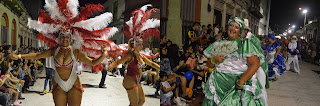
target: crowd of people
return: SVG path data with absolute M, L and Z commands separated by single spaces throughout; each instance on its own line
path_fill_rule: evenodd
M 166 106 L 174 103 L 179 106 L 183 106 L 188 103 L 193 101 L 197 97 L 199 93 L 204 93 L 205 97 L 202 103 L 203 106 L 217 104 L 215 105 L 231 104 L 235 105 L 232 99 L 242 99 L 237 97 L 239 90 L 246 93 L 244 96 L 256 98 L 252 100 L 241 100 L 243 105 L 243 103 L 247 103 L 259 105 L 267 105 L 267 94 L 265 89 L 269 87 L 269 81 L 275 81 L 286 71 L 292 71 L 300 74 L 298 58 L 309 61 L 314 64 L 319 64 L 320 51 L 312 39 L 307 42 L 303 39 L 298 39 L 295 35 L 287 38 L 276 36 L 272 34 L 265 36 L 258 36 L 251 33 L 251 30 L 241 17 L 235 17 L 229 20 L 226 30 L 223 30 L 218 23 L 212 26 L 211 24 L 201 26 L 198 22 L 193 25 L 185 36 L 184 45 L 180 47 L 171 41 L 166 39 L 166 36 L 161 36 L 160 47 L 161 60 L 160 65 L 160 79 L 161 105 Z M 237 46 L 235 51 L 229 50 L 229 54 L 223 53 L 225 54 L 213 53 L 220 51 L 216 48 L 220 45 L 227 45 L 229 40 L 234 44 L 231 46 Z M 293 70 L 289 68 L 291 63 L 295 64 Z M 252 93 L 247 95 L 247 90 Z
M 6 106 L 7 106 L 11 104 L 16 105 L 21 105 L 21 103 L 18 99 L 26 99 L 20 94 L 27 92 L 29 87 L 29 86 L 33 86 L 37 79 L 38 73 L 42 71 L 43 69 L 43 63 L 44 61 L 33 59 L 26 59 L 12 60 L 8 58 L 9 54 L 18 53 L 22 54 L 27 53 L 33 53 L 40 50 L 35 48 L 27 47 L 22 47 L 18 50 L 14 51 L 10 45 L 2 44 L 0 50 L 1 48 L 0 57 L 1 76 L 0 83 L 0 104 Z

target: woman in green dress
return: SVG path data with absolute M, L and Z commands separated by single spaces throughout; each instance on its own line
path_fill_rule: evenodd
M 262 95 L 261 92 L 262 87 L 260 83 L 257 78 L 256 72 L 260 66 L 260 62 L 263 63 L 264 61 L 263 59 L 259 60 L 259 57 L 263 55 L 256 46 L 252 46 L 254 43 L 247 39 L 241 40 L 240 36 L 243 31 L 244 25 L 244 20 L 240 17 L 234 17 L 229 20 L 228 25 L 227 32 L 228 36 L 228 40 L 218 41 L 210 45 L 204 52 L 208 59 L 207 66 L 211 67 L 215 66 L 216 68 L 212 73 L 209 78 L 205 86 L 204 90 L 205 98 L 202 105 L 205 106 L 213 106 L 217 105 L 222 106 L 264 106 L 263 100 L 261 98 Z

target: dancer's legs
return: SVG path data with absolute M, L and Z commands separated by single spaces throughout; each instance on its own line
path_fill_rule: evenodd
M 135 88 L 128 90 L 126 90 L 127 92 L 130 103 L 130 106 L 138 106 L 139 102 L 139 87 L 135 87 Z M 131 88 L 135 86 L 136 84 L 136 82 L 133 78 L 129 76 L 125 76 L 123 82 L 124 89 L 125 88 Z
M 52 91 L 54 92 L 52 92 L 55 105 L 56 106 L 67 106 L 67 93 L 62 90 L 55 81 L 53 81 L 53 85 L 55 89 Z
M 79 77 L 78 77 L 74 85 L 76 87 L 74 87 L 70 90 L 69 90 L 67 94 L 68 98 L 68 99 L 67 101 L 69 106 L 79 106 L 81 105 L 82 95 L 83 92 L 78 90 L 83 88 L 82 87 L 82 86 L 80 82 Z M 75 89 L 78 88 L 80 89 Z
M 145 102 L 145 96 L 143 90 L 141 86 L 141 84 L 139 84 L 137 88 L 138 88 L 139 95 L 139 99 L 138 106 L 142 106 Z
M 286 66 L 286 69 L 287 71 L 290 70 L 290 65 L 292 61 L 293 63 L 293 59 L 292 56 L 289 56 L 288 59 Z
M 296 54 L 294 57 L 294 60 L 293 60 L 295 72 L 296 72 L 300 74 L 300 70 L 298 60 L 298 56 Z

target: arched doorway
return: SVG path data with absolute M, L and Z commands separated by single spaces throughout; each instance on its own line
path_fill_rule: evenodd
M 16 20 L 14 19 L 13 18 L 11 30 L 12 31 L 11 35 L 12 33 L 11 39 L 12 49 L 15 50 L 16 48 L 16 39 L 17 33 L 16 35 L 17 31 L 16 24 Z
M 2 17 L 1 18 L 1 44 L 5 43 L 8 44 L 8 30 L 9 26 L 8 17 L 6 13 L 3 13 Z

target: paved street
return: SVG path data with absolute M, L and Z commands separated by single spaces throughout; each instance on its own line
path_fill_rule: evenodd
M 129 101 L 127 95 L 126 90 L 123 88 L 122 83 L 123 78 L 118 78 L 110 76 L 107 76 L 105 84 L 106 84 L 107 88 L 108 89 L 94 88 L 84 88 L 84 92 L 82 100 L 82 106 L 127 106 L 129 105 Z M 22 95 L 27 99 L 21 101 L 23 105 L 24 106 L 54 106 L 54 103 L 52 98 L 52 94 L 40 95 L 37 93 L 23 93 Z M 100 72 L 97 74 L 90 73 L 86 72 L 82 72 L 81 76 L 80 77 L 82 84 L 91 84 L 96 85 L 100 82 L 101 74 Z M 44 80 L 46 79 L 38 79 L 34 86 L 31 86 L 29 90 L 34 91 L 41 91 L 43 90 Z M 144 106 L 159 106 L 160 102 L 160 99 L 150 98 L 146 97 L 146 100 Z M 145 95 L 153 94 L 155 92 L 155 88 L 153 88 L 149 86 L 146 86 L 142 85 Z M 44 76 L 43 72 L 40 76 Z
M 280 76 L 277 81 L 273 82 L 270 82 L 270 87 L 271 88 L 267 89 L 269 106 L 319 106 L 320 102 L 319 100 L 320 94 L 320 79 L 319 74 L 311 70 L 318 70 L 320 73 L 320 67 L 300 60 L 299 62 L 300 66 L 301 75 L 296 74 L 298 73 L 289 72 L 285 72 L 284 75 Z M 291 64 L 291 69 L 293 69 L 293 64 Z

